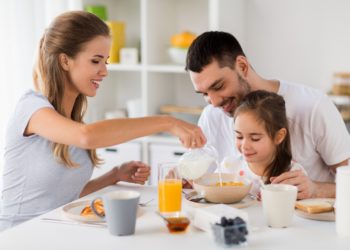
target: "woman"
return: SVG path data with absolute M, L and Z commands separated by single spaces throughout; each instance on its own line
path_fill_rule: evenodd
M 85 125 L 83 119 L 87 103 L 87 97 L 94 97 L 103 79 L 107 74 L 107 63 L 111 40 L 107 25 L 94 15 L 86 12 L 75 11 L 65 13 L 57 17 L 46 31 L 40 42 L 38 60 L 34 72 L 35 91 L 29 91 L 20 99 L 13 116 L 9 123 L 6 138 L 5 161 L 3 180 L 2 205 L 0 219 L 0 230 L 9 227 L 44 213 L 80 197 L 122 180 L 142 184 L 147 180 L 150 170 L 148 166 L 139 162 L 130 162 L 115 168 L 99 178 L 89 181 L 94 167 L 101 162 L 96 153 L 96 148 L 114 145 L 136 138 L 164 131 L 177 136 L 185 147 L 201 147 L 206 140 L 200 129 L 196 126 L 169 116 L 159 116 L 131 119 L 119 119 L 107 120 Z

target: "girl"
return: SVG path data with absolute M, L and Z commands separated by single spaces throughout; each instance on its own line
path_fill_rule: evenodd
M 236 145 L 246 162 L 242 166 L 243 170 L 247 177 L 253 180 L 253 186 L 250 193 L 255 196 L 258 195 L 261 181 L 267 184 L 271 183 L 272 179 L 287 171 L 294 170 L 301 170 L 306 174 L 302 166 L 292 161 L 291 146 L 285 107 L 285 102 L 282 96 L 274 93 L 261 90 L 251 92 L 245 96 L 240 104 L 234 113 L 234 127 L 236 135 Z
M 206 140 L 199 127 L 168 116 L 159 116 L 131 119 L 119 119 L 107 120 L 85 125 L 83 119 L 87 103 L 87 97 L 94 97 L 103 79 L 107 74 L 107 63 L 111 40 L 107 25 L 93 14 L 81 11 L 66 12 L 57 17 L 46 31 L 40 42 L 37 64 L 34 71 L 35 91 L 29 91 L 19 100 L 13 116 L 10 120 L 6 134 L 5 164 L 3 172 L 3 185 L 0 221 L 0 230 L 9 227 L 44 213 L 104 187 L 123 181 L 144 184 L 150 173 L 150 167 L 140 162 L 129 162 L 115 168 L 99 178 L 89 181 L 94 167 L 101 163 L 94 149 L 126 142 L 132 139 L 164 131 L 179 137 L 185 147 L 202 147 Z

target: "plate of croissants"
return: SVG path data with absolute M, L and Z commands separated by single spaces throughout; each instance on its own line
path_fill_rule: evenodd
M 64 215 L 70 219 L 71 219 L 84 222 L 104 222 L 104 219 L 98 216 L 92 211 L 91 204 L 91 200 L 84 200 L 82 201 L 78 201 L 70 203 L 66 205 L 62 208 Z M 103 204 L 101 199 L 97 199 L 96 201 L 95 199 L 95 208 L 100 214 L 104 214 L 104 209 Z

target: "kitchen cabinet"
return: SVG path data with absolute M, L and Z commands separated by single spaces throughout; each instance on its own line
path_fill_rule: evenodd
M 208 30 L 223 30 L 233 33 L 239 38 L 243 38 L 243 32 L 242 13 L 244 13 L 244 0 L 110 0 L 80 0 L 80 5 L 82 9 L 87 5 L 106 5 L 108 20 L 117 20 L 125 23 L 125 33 L 126 47 L 136 48 L 140 54 L 139 63 L 134 65 L 120 64 L 112 64 L 108 65 L 109 74 L 100 86 L 97 96 L 89 100 L 89 106 L 87 114 L 87 122 L 91 122 L 104 119 L 106 112 L 117 110 L 126 110 L 128 101 L 133 100 L 140 100 L 139 113 L 143 116 L 155 115 L 160 113 L 160 107 L 164 105 L 171 105 L 189 107 L 204 107 L 206 103 L 201 95 L 195 93 L 188 74 L 184 69 L 185 65 L 172 63 L 168 54 L 171 36 L 186 31 L 190 31 L 198 35 Z M 168 153 L 163 152 L 163 148 L 152 143 L 153 136 L 141 142 L 141 159 L 154 167 L 161 161 L 167 161 L 176 160 L 176 156 L 172 154 L 170 149 Z M 175 139 L 176 150 L 184 150 Z M 156 169 L 152 173 L 152 182 L 156 181 Z M 115 157 L 119 154 L 111 154 L 111 158 Z M 136 153 L 135 158 L 140 154 Z M 156 154 L 160 154 L 158 159 Z
M 153 185 L 157 185 L 158 169 L 160 163 L 171 162 L 177 162 L 179 159 L 186 151 L 183 147 L 175 144 L 165 143 L 150 143 L 149 146 L 149 159 L 151 167 L 151 173 L 150 184 Z
M 95 178 L 107 172 L 113 168 L 113 167 L 118 166 L 125 162 L 132 161 L 141 161 L 141 155 L 142 151 L 141 148 L 142 146 L 140 142 L 129 142 L 114 146 L 98 149 L 97 152 L 98 156 L 104 161 L 102 165 L 94 169 L 93 174 L 91 178 Z

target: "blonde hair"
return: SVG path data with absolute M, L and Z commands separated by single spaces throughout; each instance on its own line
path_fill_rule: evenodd
M 71 11 L 62 14 L 55 18 L 40 40 L 37 61 L 33 73 L 33 77 L 35 89 L 43 94 L 53 106 L 58 113 L 64 116 L 64 109 L 62 103 L 65 83 L 70 81 L 70 76 L 62 67 L 59 61 L 59 56 L 62 52 L 73 59 L 79 52 L 83 50 L 85 44 L 98 36 L 110 36 L 108 26 L 96 16 L 90 13 L 82 11 Z M 78 167 L 79 165 L 71 160 L 69 153 L 69 145 L 56 143 L 52 143 L 52 150 L 55 157 L 58 161 L 69 167 Z M 87 108 L 87 98 L 84 94 L 79 94 L 75 101 L 70 118 L 74 121 L 84 124 L 83 118 Z M 87 149 L 88 153 L 93 165 L 96 166 L 102 162 L 98 157 L 95 149 Z

